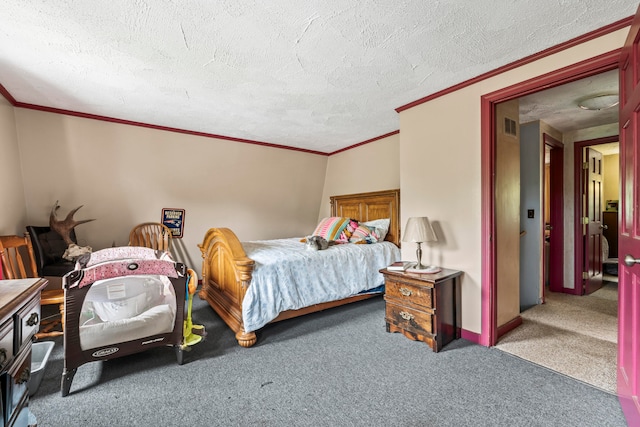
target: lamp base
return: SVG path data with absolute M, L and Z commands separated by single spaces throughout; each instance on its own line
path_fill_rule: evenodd
M 429 274 L 433 274 L 437 273 L 441 271 L 441 268 L 437 266 L 429 265 L 431 266 L 418 265 L 407 269 L 406 272 L 410 273 Z

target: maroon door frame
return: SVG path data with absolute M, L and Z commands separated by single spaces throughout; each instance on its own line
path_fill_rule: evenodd
M 564 208 L 563 185 L 564 170 L 563 153 L 563 147 L 562 143 L 544 132 L 543 137 L 544 144 L 551 147 L 550 154 L 549 187 L 550 222 L 553 227 L 550 234 L 549 257 L 549 263 L 547 272 L 549 279 L 549 290 L 555 292 L 559 289 L 563 289 L 564 281 L 564 259 L 563 255 L 564 249 Z M 544 295 L 544 285 L 543 287 L 543 297 Z
M 575 205 L 573 222 L 575 235 L 574 244 L 575 251 L 574 282 L 575 284 L 574 289 L 564 289 L 561 291 L 569 294 L 582 295 L 583 269 L 580 260 L 584 259 L 584 253 L 585 249 L 583 240 L 579 237 L 582 233 L 582 226 L 580 220 L 583 215 L 581 202 L 583 177 L 582 173 L 583 151 L 585 147 L 608 143 L 619 142 L 619 135 L 580 141 L 574 142 L 574 201 Z
M 482 237 L 482 328 L 480 340 L 481 345 L 492 346 L 496 344 L 498 336 L 497 329 L 497 306 L 495 240 L 491 238 L 495 233 L 494 175 L 495 171 L 495 105 L 499 103 L 591 76 L 607 71 L 618 69 L 621 48 L 526 81 L 485 95 L 481 97 L 481 153 Z

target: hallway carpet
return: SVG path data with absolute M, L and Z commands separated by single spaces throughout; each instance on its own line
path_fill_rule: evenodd
M 521 313 L 523 324 L 500 339 L 496 348 L 524 359 L 579 380 L 615 395 L 616 387 L 617 320 L 617 283 L 607 282 L 604 287 L 587 296 L 578 296 L 560 293 L 547 292 L 545 304 L 535 306 Z

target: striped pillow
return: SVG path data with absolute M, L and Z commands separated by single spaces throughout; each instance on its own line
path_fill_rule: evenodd
M 315 236 L 319 236 L 324 238 L 328 241 L 335 241 L 340 239 L 344 232 L 347 227 L 350 223 L 350 219 L 345 217 L 328 217 L 321 220 L 318 224 L 313 234 Z
M 350 243 L 374 243 L 378 241 L 379 237 L 373 228 L 362 224 L 359 224 L 357 228 L 354 231 L 349 240 Z

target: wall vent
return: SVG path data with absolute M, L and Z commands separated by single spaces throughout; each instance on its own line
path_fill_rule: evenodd
M 517 131 L 516 122 L 513 120 L 507 117 L 505 117 L 504 122 L 504 133 L 509 135 L 516 136 L 517 136 Z

